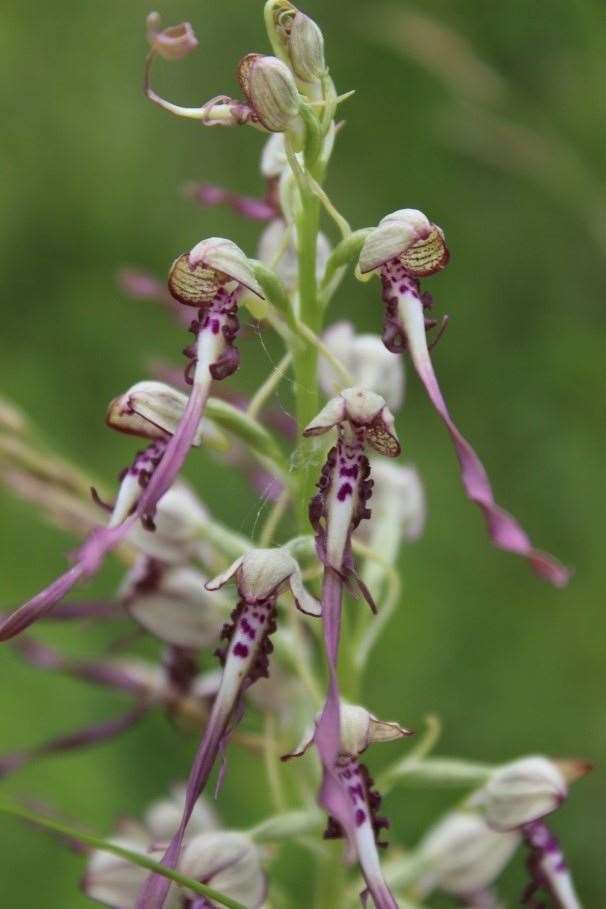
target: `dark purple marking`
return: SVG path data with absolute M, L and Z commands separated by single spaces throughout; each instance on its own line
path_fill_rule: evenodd
M 241 628 L 244 633 L 251 641 L 255 639 L 256 635 L 256 631 L 250 624 L 246 618 L 242 618 L 241 623 Z
M 352 493 L 353 489 L 350 483 L 344 483 L 338 491 L 337 496 L 338 500 L 342 502 L 346 500 Z
M 350 467 L 341 467 L 338 474 L 342 477 L 349 477 L 353 479 L 357 478 L 359 472 L 359 468 L 358 464 L 355 464 Z
M 213 319 L 211 322 L 211 329 L 213 334 L 218 334 L 220 329 L 220 323 L 218 319 Z
M 249 652 L 249 648 L 241 642 L 237 642 L 234 647 L 233 652 L 234 656 L 238 656 L 244 659 L 248 656 Z
M 357 809 L 355 813 L 355 824 L 359 827 L 365 822 L 366 818 L 366 813 L 361 809 Z

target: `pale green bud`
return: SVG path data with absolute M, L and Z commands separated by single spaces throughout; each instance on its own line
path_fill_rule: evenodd
M 288 50 L 292 67 L 297 77 L 305 82 L 314 82 L 319 80 L 327 73 L 327 69 L 324 56 L 324 40 L 323 35 L 319 27 L 311 18 L 298 10 L 292 20 L 288 42 Z
M 284 132 L 292 128 L 299 115 L 301 100 L 293 75 L 287 66 L 276 57 L 252 53 L 244 57 L 239 63 L 239 78 L 242 90 L 259 121 L 270 132 Z

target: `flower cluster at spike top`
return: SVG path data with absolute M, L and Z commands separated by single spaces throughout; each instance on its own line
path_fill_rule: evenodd
M 221 96 L 187 109 L 161 97 L 150 83 L 157 59 L 179 61 L 199 45 L 189 22 L 164 29 L 157 13 L 149 15 L 145 94 L 156 106 L 204 126 L 248 126 L 266 135 L 260 170 L 266 185 L 257 199 L 207 184 L 189 186 L 187 195 L 203 206 L 227 205 L 237 214 L 265 223 L 255 259 L 229 238 L 198 239 L 169 266 L 167 286 L 145 273 L 123 272 L 122 287 L 134 297 L 155 299 L 167 306 L 192 335 L 182 371 L 164 366 L 111 399 L 106 426 L 144 441 L 109 493 L 39 442 L 31 425 L 8 401 L 0 408 L 2 480 L 19 496 L 37 504 L 48 520 L 82 538 L 65 573 L 0 621 L 0 638 L 30 665 L 114 690 L 128 699 L 127 709 L 108 721 L 61 732 L 51 741 L 0 755 L 0 774 L 7 776 L 33 760 L 113 739 L 154 711 L 164 711 L 175 723 L 165 734 L 198 736 L 188 780 L 167 799 L 151 806 L 143 822 L 123 821 L 115 836 L 90 850 L 82 888 L 93 902 L 120 909 L 200 909 L 214 906 L 301 907 L 301 898 L 272 881 L 271 867 L 283 843 L 297 844 L 304 865 L 317 864 L 318 889 L 304 904 L 321 909 L 373 905 L 378 909 L 423 907 L 438 893 L 469 909 L 501 906 L 498 877 L 520 847 L 527 849 L 526 905 L 577 909 L 581 906 L 562 848 L 548 827 L 548 817 L 567 799 L 570 784 L 590 769 L 584 761 L 531 756 L 492 766 L 432 755 L 435 727 L 408 743 L 409 729 L 346 700 L 343 692 L 357 691 L 369 658 L 401 596 L 396 564 L 402 547 L 420 538 L 426 521 L 423 481 L 415 467 L 403 461 L 394 418 L 404 402 L 403 361 L 408 360 L 453 442 L 465 494 L 482 511 L 491 543 L 526 560 L 539 577 L 557 587 L 567 583 L 568 570 L 533 544 L 518 522 L 495 502 L 487 471 L 451 416 L 433 366 L 428 334 L 434 328 L 433 303 L 422 282 L 444 269 L 450 259 L 444 231 L 416 208 L 397 209 L 374 227 L 353 231 L 322 188 L 337 133 L 336 114 L 349 95 L 338 95 L 325 61 L 323 36 L 317 24 L 286 0 L 268 0 L 264 13 L 272 54 L 250 53 L 239 64 L 240 99 Z M 270 504 L 253 541 L 210 513 L 180 473 L 187 459 L 193 477 L 200 447 L 217 460 L 217 482 L 229 483 L 229 471 L 241 471 Z M 222 829 L 207 801 L 211 776 L 217 794 L 224 783 L 224 754 L 234 747 L 251 751 L 250 777 L 266 769 L 272 804 L 265 820 L 249 829 L 243 817 L 236 832 Z M 122 640 L 135 628 L 160 643 L 156 662 L 119 652 L 81 659 L 59 652 L 25 632 L 37 622 L 84 621 L 83 636 L 92 622 L 118 622 Z M 405 849 L 387 840 L 388 814 L 398 808 L 389 793 L 400 783 L 460 787 L 457 805 Z M 243 308 L 284 343 L 284 356 L 251 398 L 234 390 L 232 377 L 241 365 L 237 344 Z M 326 326 L 326 312 L 346 273 L 353 271 L 362 282 L 378 276 L 376 290 L 386 307 L 382 334 L 359 334 L 348 321 Z M 80 584 L 100 572 L 110 552 L 124 565 L 124 577 L 115 594 L 99 600 L 82 599 Z M 278 386 L 292 372 L 296 421 L 272 404 Z M 370 746 L 390 742 L 395 761 L 377 776 Z M 322 214 L 338 236 L 332 243 L 319 229 Z M 342 636 L 343 610 L 349 610 L 347 639 Z

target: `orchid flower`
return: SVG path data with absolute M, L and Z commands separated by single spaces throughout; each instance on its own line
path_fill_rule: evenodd
M 179 857 L 191 812 L 205 786 L 220 751 L 233 725 L 237 722 L 238 705 L 243 692 L 258 679 L 269 675 L 269 655 L 272 649 L 270 637 L 276 628 L 276 607 L 278 595 L 283 587 L 288 586 L 296 605 L 302 612 L 316 616 L 320 614 L 320 605 L 303 586 L 299 565 L 285 549 L 253 549 L 236 560 L 228 569 L 206 584 L 206 590 L 217 590 L 235 577 L 240 600 L 231 617 L 232 621 L 224 626 L 221 636 L 226 642 L 225 648 L 217 653 L 223 664 L 223 673 L 212 711 L 190 773 L 184 810 L 179 826 L 164 855 L 163 862 L 169 867 L 174 867 Z M 168 890 L 167 880 L 151 874 L 137 900 L 136 909 L 162 909 Z
M 339 706 L 340 710 L 340 740 L 333 768 L 333 772 L 348 800 L 348 820 L 344 820 L 343 813 L 338 819 L 330 815 L 324 837 L 330 839 L 347 836 L 352 852 L 357 858 L 368 888 L 378 909 L 391 909 L 397 905 L 383 877 L 377 848 L 387 845 L 380 841 L 381 831 L 389 826 L 389 821 L 378 815 L 382 800 L 381 796 L 373 787 L 373 781 L 366 766 L 359 761 L 359 757 L 371 744 L 396 741 L 412 733 L 397 723 L 380 720 L 362 706 L 349 704 L 341 699 Z M 322 720 L 321 716 L 316 719 L 316 727 L 305 736 L 295 751 L 284 756 L 283 760 L 303 755 L 315 741 L 318 727 Z
M 362 520 L 371 516 L 366 504 L 372 492 L 369 463 L 365 453 L 367 443 L 377 451 L 390 457 L 398 456 L 401 449 L 395 433 L 393 416 L 382 398 L 373 392 L 354 387 L 345 390 L 331 400 L 304 431 L 305 436 L 318 436 L 338 427 L 338 445 L 330 450 L 318 485 L 320 491 L 311 501 L 309 511 L 311 524 L 316 532 L 316 548 L 324 567 L 322 594 L 322 608 L 325 647 L 328 659 L 330 678 L 327 699 L 315 733 L 315 739 L 322 761 L 324 772 L 319 802 L 340 824 L 352 841 L 356 827 L 343 777 L 337 769 L 341 733 L 340 704 L 336 669 L 341 623 L 343 583 L 352 577 L 374 611 L 375 607 L 371 595 L 354 570 L 351 549 L 351 535 Z M 395 904 L 386 902 L 378 904 L 379 908 Z
M 179 870 L 187 876 L 205 883 L 251 909 L 258 909 L 264 903 L 267 887 L 259 851 L 252 841 L 244 834 L 223 830 L 213 808 L 201 798 L 193 810 L 187 838 L 179 864 Z M 114 909 L 132 909 L 147 872 L 123 859 L 106 853 L 92 851 L 82 883 L 83 890 L 90 899 Z M 174 786 L 168 798 L 152 803 L 145 813 L 143 822 L 126 819 L 120 823 L 114 841 L 132 850 L 159 855 L 163 846 L 176 831 L 185 800 L 185 786 Z M 185 889 L 175 884 L 171 886 L 166 905 L 173 909 L 192 909 L 192 895 Z
M 79 581 L 96 573 L 100 568 L 107 553 L 123 540 L 138 520 L 149 529 L 153 528 L 153 519 L 158 502 L 169 489 L 183 464 L 191 445 L 195 443 L 204 409 L 213 379 L 221 380 L 238 368 L 239 358 L 233 343 L 238 327 L 236 311 L 238 296 L 243 285 L 262 296 L 246 255 L 230 240 L 211 238 L 201 242 L 174 262 L 169 275 L 169 288 L 173 296 L 181 302 L 199 308 L 199 319 L 192 323 L 191 329 L 196 337 L 196 344 L 186 352 L 191 361 L 186 373 L 192 388 L 187 404 L 178 422 L 172 417 L 158 421 L 157 411 L 151 421 L 148 413 L 122 413 L 120 418 L 111 415 L 120 405 L 110 407 L 110 425 L 123 430 L 126 417 L 129 431 L 156 439 L 145 451 L 138 454 L 132 465 L 121 477 L 121 485 L 107 527 L 95 530 L 76 554 L 74 566 L 39 594 L 3 620 L 0 626 L 0 640 L 6 640 L 21 632 L 48 611 Z
M 523 902 L 538 909 L 540 904 L 534 902 L 535 895 L 544 890 L 552 895 L 561 909 L 580 909 L 580 903 L 560 845 L 545 823 L 544 818 L 560 807 L 567 797 L 569 784 L 581 778 L 592 768 L 586 761 L 554 761 L 542 756 L 529 756 L 498 767 L 483 786 L 470 799 L 470 805 L 481 811 L 492 829 L 504 831 L 519 830 L 530 852 L 527 865 L 532 879 L 525 892 Z
M 454 444 L 461 469 L 461 476 L 467 497 L 480 507 L 486 520 L 490 537 L 495 546 L 527 558 L 538 575 L 556 586 L 566 585 L 569 571 L 552 557 L 535 549 L 524 531 L 514 518 L 496 504 L 487 474 L 474 450 L 457 428 L 446 405 L 435 374 L 426 339 L 426 331 L 436 323 L 425 319 L 425 310 L 431 306 L 431 299 L 420 292 L 420 279 L 440 271 L 448 264 L 449 254 L 443 231 L 421 212 L 413 209 L 403 209 L 385 217 L 367 237 L 361 252 L 358 267 L 362 274 L 379 271 L 381 278 L 386 309 L 384 343 L 393 352 L 407 351 L 434 407 L 445 424 Z

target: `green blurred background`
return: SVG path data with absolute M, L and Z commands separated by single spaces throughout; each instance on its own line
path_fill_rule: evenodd
M 425 537 L 402 555 L 406 600 L 373 661 L 366 685 L 368 707 L 415 728 L 431 710 L 444 720 L 441 751 L 492 762 L 535 751 L 590 758 L 599 766 L 576 790 L 553 824 L 564 840 L 586 908 L 606 904 L 603 853 L 606 649 L 600 591 L 604 573 L 604 299 L 606 236 L 605 147 L 606 20 L 598 0 L 435 0 L 430 4 L 310 0 L 305 9 L 324 27 L 331 69 L 341 92 L 353 88 L 327 189 L 354 226 L 370 225 L 395 207 L 420 207 L 445 229 L 453 253 L 450 269 L 430 282 L 438 310 L 452 317 L 434 360 L 454 412 L 491 472 L 499 500 L 521 518 L 534 539 L 575 567 L 573 582 L 565 592 L 544 587 L 520 561 L 489 548 L 479 514 L 464 501 L 449 440 L 412 376 L 399 428 L 408 457 L 420 467 L 428 490 L 429 518 Z M 60 450 L 109 482 L 132 455 L 133 443 L 103 429 L 106 401 L 145 374 L 145 363 L 156 354 L 179 362 L 185 334 L 156 306 L 129 301 L 117 290 L 115 274 L 126 263 L 164 274 L 173 257 L 206 235 L 226 235 L 254 251 L 257 229 L 224 210 L 198 210 L 180 192 L 186 180 L 205 180 L 254 194 L 261 186 L 256 166 L 263 139 L 251 130 L 208 130 L 174 119 L 143 101 L 141 89 L 146 3 L 4 2 L 0 43 L 4 88 L 0 206 L 3 287 L 2 392 L 23 406 Z M 5 791 L 51 803 L 99 832 L 109 830 L 119 814 L 134 814 L 187 771 L 193 744 L 157 715 L 113 744 L 41 763 L 4 784 Z M 219 93 L 236 93 L 234 66 L 242 54 L 266 48 L 259 0 L 186 0 L 158 5 L 167 23 L 191 19 L 200 40 L 199 52 L 177 66 L 158 65 L 156 81 L 167 96 L 193 105 Z M 3 750 L 33 743 L 121 708 L 120 698 L 25 667 L 5 648 L 0 663 L 0 733 Z M 75 909 L 89 904 L 76 888 L 82 862 L 44 835 L 3 818 L 0 828 L 0 898 L 3 906 Z M 5 607 L 25 599 L 62 570 L 74 539 L 47 526 L 33 510 L 2 491 L 2 599 Z M 193 477 L 212 510 L 239 530 L 251 532 L 259 504 L 242 481 L 212 473 L 206 461 Z M 444 802 L 443 795 L 399 789 L 387 801 L 398 841 L 411 844 Z M 264 815 L 264 788 L 242 786 L 251 759 L 235 755 L 220 806 L 226 821 L 253 821 Z M 381 314 L 376 287 L 347 281 L 334 305 L 334 318 L 350 317 L 362 330 L 377 330 Z M 231 384 L 246 390 L 270 369 L 269 355 L 254 338 L 244 344 L 243 367 Z M 108 633 L 90 628 L 87 635 L 54 627 L 42 636 L 75 652 L 98 653 Z M 298 886 L 305 876 L 294 852 L 282 867 L 283 882 Z M 520 855 L 503 888 L 513 906 L 523 877 Z M 112 564 L 92 590 L 110 592 L 120 573 Z M 377 750 L 370 763 L 378 769 L 394 752 Z

